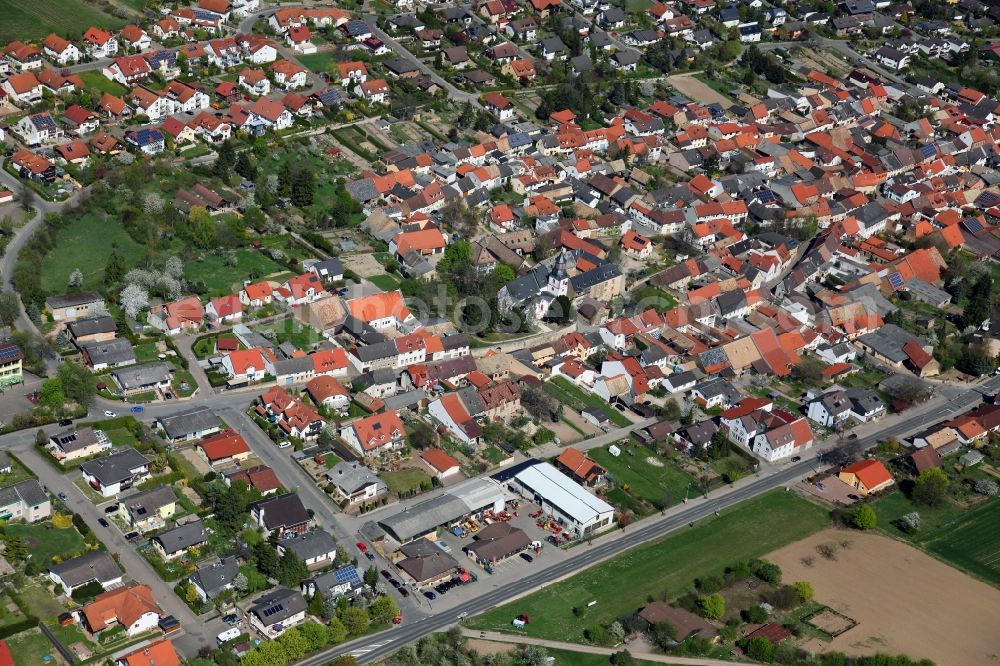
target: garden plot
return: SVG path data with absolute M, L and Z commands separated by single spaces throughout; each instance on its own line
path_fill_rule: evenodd
M 851 655 L 879 653 L 906 654 L 914 658 L 928 658 L 940 664 L 986 665 L 996 663 L 997 643 L 996 609 L 1000 607 L 1000 591 L 961 572 L 902 542 L 876 534 L 835 530 L 825 530 L 772 553 L 766 558 L 782 567 L 785 580 L 809 580 L 815 588 L 816 600 L 859 624 L 829 641 L 810 639 L 801 646 L 816 652 L 838 651 Z M 819 548 L 834 545 L 832 558 L 821 556 Z

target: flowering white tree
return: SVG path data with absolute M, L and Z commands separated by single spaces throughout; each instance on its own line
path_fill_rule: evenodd
M 184 275 L 184 268 L 182 260 L 176 255 L 168 258 L 165 263 L 164 268 L 165 272 L 170 276 L 178 280 L 182 280 Z
M 143 201 L 143 210 L 148 215 L 153 215 L 161 213 L 164 208 L 164 202 L 161 196 L 155 192 L 150 192 L 145 195 Z
M 146 309 L 149 305 L 149 300 L 148 293 L 145 288 L 136 283 L 132 283 L 125 287 L 120 294 L 120 304 L 128 317 L 135 319 L 140 311 Z
M 79 288 L 82 284 L 83 280 L 83 276 L 82 272 L 78 267 L 70 275 L 68 281 L 68 286 L 71 288 Z

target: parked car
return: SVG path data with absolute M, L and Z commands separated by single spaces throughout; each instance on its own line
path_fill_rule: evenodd
M 104 413 L 105 416 L 111 418 L 117 417 L 117 415 L 115 412 L 108 410 L 107 409 Z
M 794 463 L 798 462 L 801 460 L 801 456 L 794 456 L 791 458 L 791 462 Z
M 423 592 L 423 595 L 429 600 L 433 600 L 437 598 L 437 595 L 432 591 L 428 590 Z
M 72 419 L 63 419 L 59 421 L 58 425 L 64 427 L 66 427 L 72 425 Z
M 125 539 L 131 542 L 132 541 L 136 540 L 141 536 L 139 532 L 135 531 L 128 533 L 125 535 Z
M 858 434 L 856 433 L 852 433 L 848 436 L 848 440 L 854 440 L 858 438 Z
M 396 580 L 398 579 L 390 578 L 389 582 L 394 588 L 399 589 L 401 585 L 400 581 Z
M 99 518 L 99 523 L 102 527 L 109 528 L 110 526 L 109 522 L 104 518 L 102 517 L 103 518 Z
M 104 511 L 105 514 L 112 514 L 117 512 L 119 508 L 119 504 L 112 504 L 105 508 Z
M 58 494 L 58 498 L 64 502 L 68 500 L 68 495 L 64 492 L 59 492 Z
M 398 589 L 401 595 L 405 598 L 409 596 L 409 591 L 404 587 L 399 587 Z
M 230 614 L 225 616 L 224 616 L 223 620 L 228 626 L 235 627 L 242 625 L 242 621 L 237 614 Z
M 391 579 L 391 573 L 384 569 L 380 571 L 380 573 L 384 579 L 389 580 Z
M 519 554 L 520 558 L 529 563 L 533 562 L 533 557 L 527 553 L 523 552 Z

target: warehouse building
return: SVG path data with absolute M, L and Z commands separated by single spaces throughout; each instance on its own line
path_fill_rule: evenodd
M 606 502 L 595 496 L 547 462 L 540 462 L 518 472 L 509 482 L 510 488 L 536 504 L 552 516 L 572 534 L 579 538 L 583 538 L 606 529 L 614 524 L 614 508 Z
M 379 527 L 400 543 L 406 543 L 425 536 L 433 538 L 438 528 L 447 528 L 463 521 L 470 517 L 477 517 L 487 509 L 499 512 L 504 510 L 506 499 L 500 485 L 491 479 L 474 478 L 455 485 L 442 494 L 419 503 L 378 521 Z

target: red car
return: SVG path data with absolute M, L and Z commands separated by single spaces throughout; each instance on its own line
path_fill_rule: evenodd
M 366 554 L 368 550 L 365 544 L 361 542 L 356 542 L 356 546 L 361 553 Z

